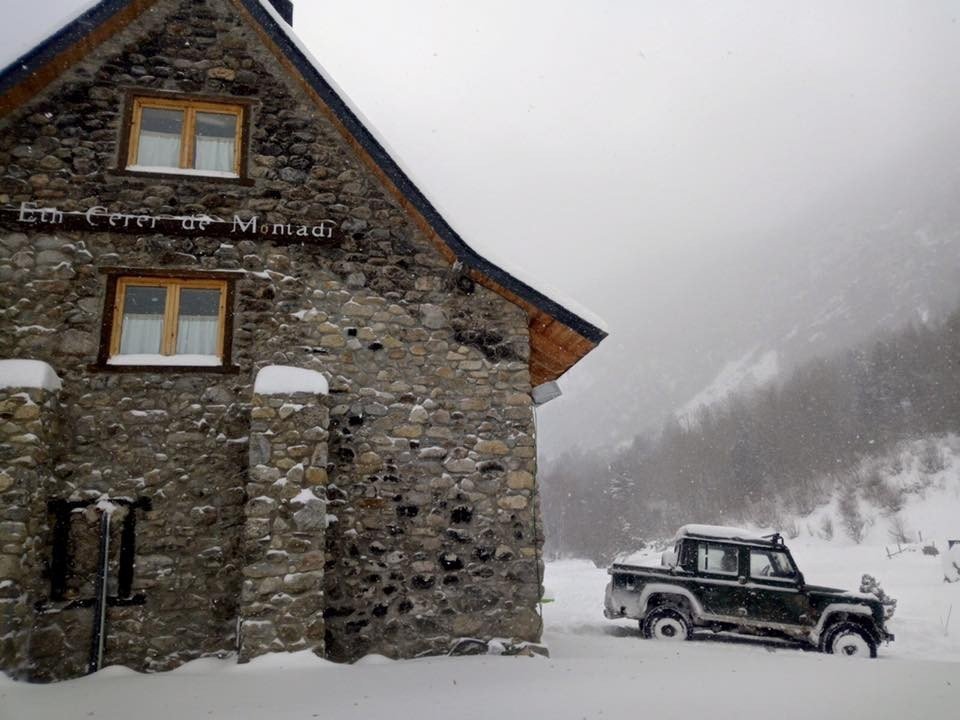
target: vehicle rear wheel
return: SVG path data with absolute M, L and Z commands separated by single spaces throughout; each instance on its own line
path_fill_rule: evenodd
M 846 622 L 840 622 L 827 630 L 823 640 L 822 647 L 823 651 L 828 653 L 846 657 L 877 658 L 877 643 L 863 627 L 854 623 Z
M 666 607 L 659 607 L 650 611 L 644 619 L 641 625 L 642 635 L 648 639 L 680 641 L 687 640 L 691 637 L 692 630 L 689 622 L 679 611 Z

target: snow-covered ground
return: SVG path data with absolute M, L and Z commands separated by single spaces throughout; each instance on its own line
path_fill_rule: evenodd
M 882 649 L 879 661 L 853 661 L 782 646 L 706 638 L 676 645 L 641 640 L 634 622 L 605 620 L 601 615 L 606 572 L 583 560 L 558 561 L 547 566 L 544 642 L 550 647 L 551 658 L 486 656 L 395 661 L 371 656 L 352 666 L 335 665 L 306 654 L 271 656 L 243 666 L 215 659 L 198 660 L 168 674 L 140 675 L 122 668 L 109 668 L 93 677 L 46 686 L 31 686 L 0 678 L 0 720 L 50 720 L 54 718 L 129 718 L 149 720 L 333 718 L 392 718 L 548 718 L 552 720 L 610 718 L 736 718 L 740 720 L 779 718 L 955 718 L 960 707 L 960 617 L 943 633 L 938 618 L 953 601 L 960 615 L 960 584 L 941 583 L 938 559 L 908 552 L 889 561 L 878 547 L 838 547 L 834 554 L 820 546 L 796 546 L 798 560 L 810 579 L 854 587 L 861 571 L 874 571 L 900 603 L 893 626 L 898 642 Z

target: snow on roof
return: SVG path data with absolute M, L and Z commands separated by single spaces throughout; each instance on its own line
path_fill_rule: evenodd
M 371 121 L 364 115 L 350 97 L 334 80 L 331 75 L 303 43 L 268 0 L 259 0 L 261 5 L 277 23 L 290 41 L 329 85 L 375 140 L 416 187 L 424 187 L 417 178 L 415 173 L 401 160 L 399 155 L 382 136 Z M 470 247 L 480 254 L 487 260 L 526 285 L 540 293 L 605 333 L 609 332 L 607 325 L 601 318 L 576 302 L 562 295 L 558 290 L 535 278 L 528 272 L 495 256 L 489 249 L 478 246 L 474 238 L 470 240 Z M 442 217 L 451 217 L 432 197 L 429 201 Z
M 328 394 L 329 390 L 326 378 L 320 373 L 309 369 L 287 366 L 268 366 L 263 368 L 258 372 L 254 385 L 254 394 L 271 395 L 302 393 Z
M 35 388 L 56 391 L 60 390 L 62 383 L 60 378 L 50 365 L 42 361 L 18 359 L 0 360 L 0 388 Z
M 681 527 L 677 532 L 676 538 L 688 536 L 704 536 L 730 540 L 744 540 L 769 542 L 769 538 L 765 538 L 757 532 L 735 527 L 706 525 L 700 524 L 688 524 Z
M 9 33 L 5 38 L 0 54 L 0 68 L 4 68 L 26 55 L 50 37 L 98 5 L 101 0 L 75 0 L 73 9 L 67 11 L 62 4 L 52 10 L 43 7 L 44 12 L 35 12 L 30 15 L 29 22 L 23 24 L 19 29 L 26 32 Z
M 609 334 L 609 327 L 601 317 L 569 297 L 564 295 L 555 287 L 538 278 L 534 278 L 532 274 L 525 269 L 511 262 L 506 261 L 494 252 L 483 247 L 481 254 L 488 260 L 521 282 L 536 290 L 605 333 Z M 471 246 L 475 244 L 471 239 Z

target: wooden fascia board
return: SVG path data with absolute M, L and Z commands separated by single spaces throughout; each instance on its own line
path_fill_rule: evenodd
M 514 303 L 527 312 L 531 351 L 531 362 L 535 361 L 544 369 L 550 368 L 549 376 L 543 382 L 554 380 L 563 374 L 593 349 L 598 344 L 587 339 L 563 323 L 542 311 L 478 271 L 474 269 L 470 274 L 475 281 Z M 534 375 L 532 363 L 530 375 Z
M 13 77 L 13 85 L 3 89 L 3 94 L 0 98 L 0 118 L 22 106 L 60 76 L 75 63 L 134 20 L 157 0 L 107 0 L 92 8 L 6 68 L 3 74 Z M 19 66 L 26 66 L 24 78 L 16 78 L 20 72 Z M 29 65 L 35 62 L 40 64 L 34 68 Z M 84 27 L 90 28 L 84 33 Z

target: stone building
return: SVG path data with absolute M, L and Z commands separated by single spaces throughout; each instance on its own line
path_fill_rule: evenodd
M 163 671 L 196 657 L 237 652 L 241 661 L 265 652 L 308 649 L 342 662 L 373 652 L 398 657 L 447 651 L 458 637 L 539 639 L 541 574 L 534 407 L 555 380 L 605 338 L 604 330 L 483 257 L 459 238 L 292 35 L 288 0 L 103 0 L 0 73 L 0 429 L 0 669 L 17 677 L 43 681 L 76 676 L 107 663 Z

